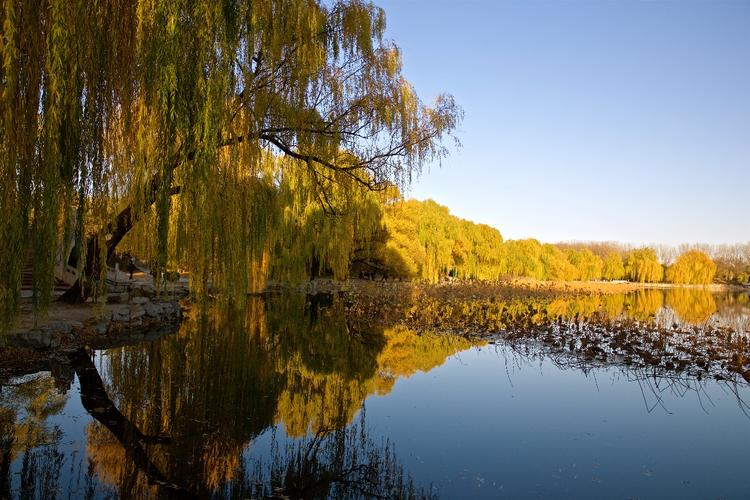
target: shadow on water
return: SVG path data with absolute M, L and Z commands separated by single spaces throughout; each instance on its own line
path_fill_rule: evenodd
M 347 303 L 334 296 L 281 295 L 251 299 L 242 311 L 225 305 L 190 313 L 178 332 L 152 341 L 105 350 L 69 352 L 66 362 L 50 364 L 51 373 L 21 377 L 3 385 L 0 394 L 0 497 L 30 498 L 123 496 L 128 497 L 225 498 L 427 497 L 432 491 L 419 488 L 398 460 L 395 444 L 370 437 L 363 402 L 371 395 L 388 395 L 397 380 L 438 367 L 452 355 L 489 341 L 444 333 L 432 334 L 402 326 L 369 326 L 347 314 Z M 594 373 L 597 368 L 614 365 L 641 387 L 647 411 L 664 408 L 662 395 L 697 393 L 702 406 L 705 382 L 688 370 L 639 364 L 591 338 L 596 331 L 617 339 L 617 324 L 648 321 L 658 332 L 668 326 L 745 328 L 748 301 L 734 296 L 708 296 L 677 291 L 529 303 L 489 301 L 446 305 L 425 303 L 419 314 L 435 326 L 459 317 L 468 322 L 491 324 L 507 333 L 490 341 L 503 344 L 510 367 L 549 358 L 558 368 Z M 80 423 L 83 438 L 64 461 L 61 422 L 63 410 L 76 412 L 71 386 L 80 389 L 80 405 L 90 417 Z M 749 413 L 734 381 L 724 380 L 725 389 L 736 393 L 741 412 Z M 539 326 L 537 336 L 521 335 L 515 324 Z M 268 450 L 252 454 L 262 435 Z M 659 335 L 654 335 L 654 349 L 659 349 Z

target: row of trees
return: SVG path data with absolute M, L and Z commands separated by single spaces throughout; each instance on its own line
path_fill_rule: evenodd
M 589 244 L 544 244 L 534 239 L 504 241 L 499 231 L 486 225 L 474 223 L 451 215 L 448 208 L 431 201 L 401 200 L 396 196 L 383 207 L 383 229 L 370 243 L 361 248 L 355 260 L 380 270 L 385 274 L 405 278 L 418 278 L 434 281 L 447 276 L 469 279 L 494 280 L 505 276 L 526 277 L 541 280 L 581 281 L 602 280 L 624 280 L 653 283 L 664 282 L 679 284 L 707 284 L 712 282 L 718 267 L 706 253 L 695 249 L 686 250 L 668 265 L 664 265 L 653 248 L 628 249 L 614 244 L 601 243 Z
M 750 243 L 745 244 L 727 245 L 695 245 L 689 248 L 701 251 L 710 256 L 717 266 L 716 275 L 716 280 L 727 283 L 746 283 L 750 282 Z
M 723 283 L 733 283 L 740 284 L 750 282 L 750 243 L 742 244 L 684 244 L 676 246 L 664 245 L 657 245 L 651 246 L 657 257 L 658 261 L 667 267 L 674 265 L 682 255 L 695 251 L 702 253 L 709 257 L 716 266 L 714 280 Z M 603 259 L 613 252 L 624 256 L 634 248 L 630 245 L 614 242 L 567 242 L 555 244 L 561 249 L 588 249 Z
M 463 278 L 496 279 L 503 274 L 502 256 L 495 251 L 502 246 L 503 240 L 499 231 L 489 226 L 460 219 L 450 214 L 448 209 L 432 201 L 402 200 L 397 193 L 382 208 L 382 229 L 356 253 L 355 264 L 366 273 L 368 269 L 391 276 L 405 278 L 419 278 L 431 281 L 436 281 L 447 275 Z

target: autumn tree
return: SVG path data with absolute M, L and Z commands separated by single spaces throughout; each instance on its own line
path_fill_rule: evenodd
M 498 280 L 505 272 L 505 266 L 502 235 L 496 228 L 483 224 L 477 224 L 470 221 L 461 219 L 459 225 L 460 233 L 457 237 L 456 242 L 461 244 L 465 248 L 463 258 L 455 258 L 455 273 L 457 277 L 467 279 Z
M 622 280 L 625 276 L 625 269 L 622 258 L 619 252 L 613 251 L 606 255 L 603 261 L 602 275 L 603 279 L 612 281 L 613 280 Z
M 542 252 L 542 245 L 537 239 L 525 239 L 521 240 L 511 240 L 505 243 L 505 253 L 507 273 L 512 276 L 523 277 L 527 277 L 540 280 L 545 278 L 545 272 L 543 264 L 541 260 Z
M 697 250 L 692 250 L 681 254 L 673 264 L 667 268 L 666 277 L 666 281 L 670 283 L 681 284 L 710 284 L 712 281 L 716 272 L 716 265 L 709 256 L 702 252 Z
M 554 245 L 564 251 L 573 250 L 581 250 L 586 249 L 590 250 L 593 254 L 598 256 L 603 259 L 608 255 L 614 252 L 621 254 L 626 253 L 629 249 L 626 244 L 610 241 L 575 241 L 571 242 L 559 242 Z
M 650 248 L 643 248 L 630 251 L 627 255 L 625 261 L 625 269 L 628 279 L 635 282 L 648 282 L 653 283 L 662 281 L 663 277 L 663 268 L 657 258 L 655 251 Z
M 603 264 L 600 258 L 587 249 L 576 250 L 568 251 L 568 259 L 572 266 L 576 269 L 575 278 L 582 281 L 588 281 L 601 279 L 602 275 L 602 268 Z
M 540 260 L 544 270 L 544 279 L 559 281 L 567 281 L 575 279 L 578 273 L 574 265 L 570 263 L 565 253 L 557 246 L 550 244 L 543 244 Z
M 156 246 L 155 260 L 161 269 L 174 255 L 191 268 L 193 290 L 203 294 L 208 282 L 237 294 L 247 288 L 247 278 L 259 258 L 279 240 L 274 207 L 285 206 L 288 218 L 316 210 L 339 215 L 360 192 L 408 183 L 424 163 L 447 152 L 440 141 L 454 129 L 461 113 L 450 96 L 438 96 L 433 107 L 424 106 L 402 74 L 399 48 L 384 39 L 385 21 L 383 10 L 364 0 L 315 1 L 303 0 L 216 2 L 212 0 L 114 1 L 109 2 L 8 0 L 0 11 L 1 41 L 0 170 L 0 251 L 2 318 L 9 318 L 17 309 L 23 262 L 29 248 L 34 261 L 34 298 L 40 308 L 51 298 L 56 251 L 75 240 L 81 278 L 66 295 L 69 300 L 85 297 L 102 286 L 107 259 L 136 224 L 149 217 Z M 327 240 L 315 246 L 320 258 L 329 258 L 336 247 Z
M 433 282 L 448 276 L 466 279 L 495 280 L 505 273 L 505 265 L 502 236 L 498 230 L 489 226 L 461 219 L 451 214 L 447 208 L 431 200 L 404 200 L 397 196 L 385 205 L 383 219 L 385 241 L 361 257 L 373 268 L 389 276 L 405 278 L 418 278 Z
M 725 282 L 746 283 L 750 281 L 750 243 L 745 244 L 731 245 L 715 245 L 701 249 L 710 256 L 716 265 L 717 269 L 715 278 L 719 281 Z

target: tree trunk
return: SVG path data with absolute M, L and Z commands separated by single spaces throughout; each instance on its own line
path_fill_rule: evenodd
M 93 293 L 93 287 L 89 280 L 91 277 L 99 275 L 100 271 L 99 246 L 99 239 L 94 235 L 87 238 L 86 249 L 86 260 L 81 274 L 75 282 L 58 300 L 70 303 L 82 303 Z M 132 228 L 138 217 L 133 215 L 132 206 L 129 205 L 119 213 L 114 223 L 108 224 L 105 233 L 112 236 L 106 242 L 106 257 L 105 262 L 109 260 L 118 245 L 124 237 Z
M 87 239 L 86 248 L 86 261 L 81 274 L 74 284 L 67 290 L 63 294 L 58 300 L 69 303 L 81 303 L 91 296 L 94 288 L 89 281 L 90 278 L 99 274 L 99 245 L 97 235 L 92 235 Z M 114 222 L 108 224 L 103 234 L 112 236 L 106 242 L 106 254 L 105 265 L 114 253 L 117 246 L 140 218 L 142 214 L 134 212 L 132 205 L 127 205 L 117 216 Z M 144 210 L 155 202 L 162 182 L 161 177 L 157 172 L 152 178 L 145 190 L 145 199 L 150 201 L 145 205 Z M 181 193 L 180 185 L 170 188 L 169 196 Z M 184 161 L 192 161 L 195 156 L 195 150 L 184 156 Z M 176 169 L 182 161 L 178 158 L 171 165 L 171 170 Z M 235 142 L 243 142 L 241 138 Z
M 148 456 L 147 445 L 157 443 L 165 444 L 171 442 L 170 438 L 163 436 L 152 436 L 146 435 L 124 415 L 120 411 L 108 396 L 102 380 L 88 353 L 83 348 L 69 354 L 68 357 L 79 381 L 82 407 L 94 418 L 113 434 L 124 448 L 127 459 L 133 462 L 147 477 L 150 482 L 165 488 L 168 497 L 181 498 L 195 498 L 194 494 L 186 488 L 168 479 Z

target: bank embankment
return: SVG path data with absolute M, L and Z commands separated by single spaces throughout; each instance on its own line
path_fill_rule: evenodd
M 173 298 L 120 295 L 111 304 L 91 303 L 76 305 L 53 303 L 42 318 L 34 314 L 27 303 L 23 307 L 19 319 L 15 326 L 5 333 L 0 351 L 0 372 L 13 372 L 16 367 L 44 361 L 56 352 L 74 350 L 84 346 L 103 348 L 143 340 L 151 336 L 160 335 L 167 331 L 173 331 L 179 326 L 186 303 Z

